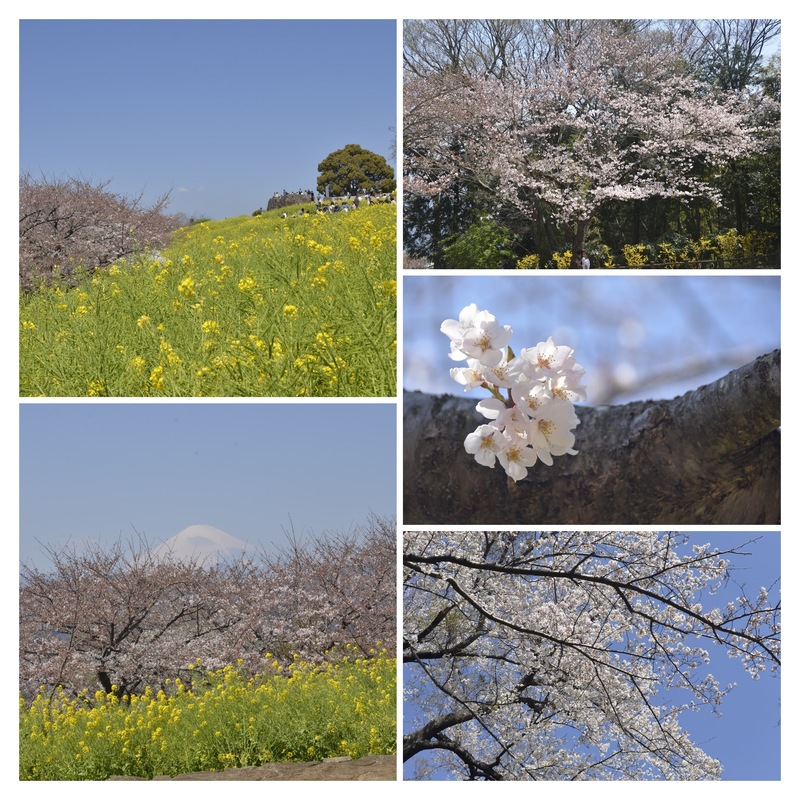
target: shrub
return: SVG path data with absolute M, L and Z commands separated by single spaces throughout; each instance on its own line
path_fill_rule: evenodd
M 537 254 L 530 254 L 518 260 L 516 266 L 517 269 L 539 269 L 540 265 L 540 256 Z
M 568 249 L 561 253 L 553 253 L 552 259 L 558 269 L 570 269 L 572 261 L 572 251 Z
M 646 245 L 638 244 L 636 245 L 623 245 L 623 257 L 625 258 L 626 264 L 630 267 L 639 267 L 648 263 L 648 258 L 646 254 Z
M 484 218 L 471 225 L 462 233 L 449 237 L 449 243 L 444 247 L 443 254 L 446 267 L 458 269 L 495 269 L 502 268 L 513 259 L 514 255 L 511 250 L 512 236 L 511 231 L 488 218 Z

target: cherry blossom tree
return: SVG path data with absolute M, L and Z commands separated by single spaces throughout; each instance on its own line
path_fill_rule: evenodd
M 313 661 L 334 658 L 348 646 L 367 656 L 372 649 L 395 647 L 396 528 L 393 520 L 372 516 L 365 525 L 347 533 L 321 535 L 303 543 L 295 539 L 285 552 L 243 556 L 227 562 L 211 563 L 156 555 L 146 541 L 118 542 L 109 548 L 97 546 L 47 551 L 52 565 L 47 571 L 31 565 L 23 565 L 20 583 L 20 692 L 31 697 L 43 686 L 50 690 L 60 685 L 72 692 L 99 687 L 122 694 L 140 692 L 146 685 L 165 687 L 167 679 L 181 678 L 188 682 L 206 668 L 217 669 L 232 663 L 251 673 L 264 669 L 266 654 L 284 664 L 296 656 Z
M 477 780 L 717 779 L 724 766 L 703 751 L 684 728 L 681 715 L 707 705 L 716 710 L 732 687 L 722 685 L 706 670 L 711 650 L 722 648 L 739 661 L 753 679 L 780 666 L 780 605 L 775 584 L 759 590 L 755 596 L 740 595 L 718 607 L 705 600 L 731 579 L 731 562 L 746 556 L 748 543 L 719 551 L 684 534 L 652 532 L 424 532 L 404 532 L 403 652 L 406 729 L 403 760 L 415 759 L 418 779 L 443 770 L 449 777 Z
M 124 197 L 108 191 L 109 181 L 94 182 L 80 178 L 61 179 L 44 176 L 36 178 L 29 173 L 23 173 L 20 178 L 20 198 L 19 221 L 20 247 L 19 259 L 20 281 L 23 288 L 30 289 L 44 279 L 59 277 L 69 280 L 78 267 L 90 271 L 109 264 L 122 257 L 150 248 L 166 247 L 179 223 L 177 219 L 166 214 L 170 193 L 164 194 L 149 206 L 144 204 L 142 196 Z
M 765 148 L 777 135 L 774 119 L 764 126 L 764 108 L 775 106 L 769 98 L 716 89 L 691 77 L 667 30 L 644 30 L 610 21 L 594 20 L 578 26 L 554 26 L 546 30 L 541 58 L 512 62 L 498 78 L 497 70 L 471 71 L 457 68 L 421 74 L 408 71 L 404 85 L 405 188 L 410 197 L 444 197 L 466 186 L 494 198 L 496 206 L 514 209 L 536 225 L 548 220 L 562 228 L 577 264 L 592 217 L 607 203 L 660 197 L 681 200 L 704 198 L 718 204 L 721 198 L 715 183 L 734 161 Z

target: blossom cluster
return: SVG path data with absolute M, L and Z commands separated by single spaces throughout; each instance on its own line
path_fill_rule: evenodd
M 510 326 L 500 324 L 492 314 L 473 303 L 461 310 L 458 320 L 446 319 L 439 330 L 451 339 L 450 359 L 467 362 L 467 367 L 451 368 L 451 376 L 468 390 L 481 386 L 491 392 L 492 397 L 478 402 L 477 409 L 489 422 L 481 425 L 464 440 L 465 449 L 481 464 L 493 468 L 497 458 L 514 482 L 525 478 L 528 470 L 539 460 L 552 467 L 554 456 L 578 453 L 573 448 L 575 437 L 572 431 L 579 423 L 572 401 L 586 399 L 586 392 L 580 381 L 586 370 L 576 362 L 571 347 L 555 345 L 552 337 L 515 355 L 508 344 L 513 332 Z M 501 389 L 506 389 L 506 398 L 501 393 Z

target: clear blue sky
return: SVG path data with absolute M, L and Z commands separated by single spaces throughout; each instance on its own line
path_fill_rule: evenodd
M 451 379 L 449 369 L 467 364 L 449 359 L 449 339 L 438 330 L 443 320 L 458 317 L 461 310 L 472 302 L 494 314 L 500 323 L 512 325 L 514 333 L 510 343 L 515 353 L 553 336 L 556 343 L 573 347 L 577 361 L 585 367 L 589 390 L 588 405 L 603 404 L 603 386 L 616 371 L 631 377 L 637 386 L 611 400 L 614 404 L 637 399 L 670 398 L 715 379 L 780 346 L 780 278 L 775 276 L 614 274 L 586 273 L 535 274 L 517 273 L 478 276 L 408 275 L 404 278 L 404 389 L 465 396 L 463 387 Z M 476 388 L 465 395 L 480 400 L 489 394 Z M 665 381 L 649 381 L 660 375 Z M 686 370 L 687 363 L 700 366 Z
M 753 681 L 744 671 L 740 662 L 729 658 L 722 648 L 709 647 L 710 662 L 708 669 L 722 685 L 737 683 L 720 708 L 722 716 L 716 716 L 706 707 L 695 713 L 687 712 L 681 717 L 681 723 L 691 734 L 695 743 L 724 764 L 724 780 L 777 780 L 780 776 L 781 701 L 781 680 L 766 671 L 759 680 Z M 725 549 L 757 540 L 742 549 L 751 555 L 731 558 L 732 579 L 717 595 L 700 597 L 704 608 L 720 607 L 743 592 L 748 596 L 756 595 L 762 585 L 770 587 L 781 574 L 781 537 L 777 531 L 738 532 L 715 532 L 691 532 L 692 544 L 709 542 L 718 549 Z M 413 777 L 413 760 L 405 765 L 404 775 Z M 688 699 L 685 693 L 675 691 L 676 703 L 684 702 Z M 406 720 L 404 733 L 411 729 Z
M 20 22 L 20 168 L 36 174 L 112 181 L 109 190 L 128 196 L 144 191 L 146 201 L 172 189 L 170 212 L 216 219 L 253 213 L 278 190 L 316 189 L 317 165 L 330 153 L 354 142 L 390 160 L 396 122 L 396 21 L 388 20 L 25 20 Z
M 247 403 L 173 403 L 103 404 L 48 403 L 20 405 L 20 558 L 44 568 L 48 563 L 36 541 L 56 547 L 70 540 L 110 543 L 139 531 L 152 543 L 167 539 L 191 524 L 209 524 L 250 543 L 284 544 L 291 524 L 296 533 L 346 532 L 366 523 L 371 512 L 383 517 L 396 515 L 396 407 L 387 403 Z

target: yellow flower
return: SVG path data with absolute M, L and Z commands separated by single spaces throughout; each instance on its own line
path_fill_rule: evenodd
M 37 328 L 36 327 L 35 323 L 31 321 L 26 320 L 22 322 L 22 328 L 25 330 L 34 330 Z
M 147 315 L 141 315 L 137 320 L 137 325 L 139 329 L 142 329 L 151 322 L 151 318 Z
M 298 310 L 296 306 L 292 305 L 285 305 L 283 309 L 284 315 L 288 318 L 293 318 L 298 316 Z
M 159 365 L 152 370 L 149 380 L 150 384 L 156 389 L 163 390 L 165 386 L 165 383 L 163 375 L 164 371 L 164 366 Z
M 253 334 L 249 334 L 249 338 L 251 342 L 257 349 L 261 350 L 265 349 L 266 345 L 264 341 Z
M 179 285 L 178 290 L 182 295 L 186 297 L 192 297 L 195 293 L 195 283 L 193 279 L 189 275 L 183 279 Z
M 207 320 L 202 323 L 202 329 L 204 333 L 214 333 L 218 334 L 220 331 L 219 326 L 217 322 L 213 320 Z

